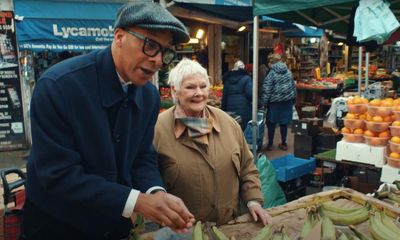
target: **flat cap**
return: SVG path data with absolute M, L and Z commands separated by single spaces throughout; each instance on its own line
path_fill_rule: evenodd
M 184 43 L 188 42 L 190 38 L 187 30 L 185 26 L 167 10 L 159 4 L 150 2 L 144 3 L 128 3 L 122 6 L 118 11 L 114 26 L 114 28 L 126 28 L 134 26 L 152 30 L 165 30 L 170 31 L 173 35 L 173 44 Z

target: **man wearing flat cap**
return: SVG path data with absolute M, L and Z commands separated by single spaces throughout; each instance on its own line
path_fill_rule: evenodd
M 160 106 L 159 92 L 148 80 L 164 65 L 170 64 L 175 56 L 173 45 L 189 41 L 189 37 L 185 26 L 160 5 L 153 3 L 131 3 L 120 7 L 115 23 L 114 39 L 110 47 L 66 60 L 55 65 L 43 74 L 35 87 L 31 103 L 32 146 L 27 167 L 26 198 L 22 239 L 125 239 L 139 214 L 150 220 L 169 227 L 178 232 L 183 232 L 193 225 L 194 218 L 180 199 L 166 192 L 156 164 L 156 154 L 152 143 L 154 128 Z

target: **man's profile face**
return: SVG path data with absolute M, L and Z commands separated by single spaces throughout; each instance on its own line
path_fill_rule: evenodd
M 146 84 L 151 78 L 161 67 L 163 63 L 162 60 L 162 52 L 158 53 L 156 56 L 150 57 L 143 52 L 143 47 L 145 43 L 145 40 L 139 38 L 122 29 L 116 29 L 114 36 L 114 42 L 116 49 L 116 55 L 113 51 L 113 56 L 117 71 L 126 82 L 130 82 L 138 86 Z M 126 29 L 149 39 L 159 44 L 164 48 L 172 48 L 172 32 L 161 30 L 154 31 L 135 27 Z

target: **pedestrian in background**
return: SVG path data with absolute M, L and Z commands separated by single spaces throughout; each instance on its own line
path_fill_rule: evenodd
M 37 240 L 52 239 L 62 240 L 101 239 L 122 239 L 127 238 L 138 214 L 161 225 L 170 227 L 178 232 L 183 232 L 192 226 L 194 219 L 180 198 L 165 192 L 164 185 L 158 169 L 155 150 L 152 144 L 154 129 L 160 108 L 160 98 L 157 89 L 149 81 L 163 64 L 167 65 L 171 63 L 175 56 L 173 45 L 189 41 L 189 36 L 185 26 L 164 8 L 154 3 L 129 3 L 119 9 L 115 23 L 114 38 L 110 47 L 84 55 L 70 58 L 55 65 L 44 73 L 36 84 L 31 103 L 32 146 L 27 166 L 26 199 L 24 211 L 23 233 L 21 239 Z
M 221 104 L 221 109 L 227 112 L 233 112 L 241 117 L 241 121 L 240 125 L 243 132 L 251 118 L 252 110 L 252 79 L 245 69 L 245 66 L 242 61 L 238 60 L 234 65 L 234 68 L 223 76 L 223 94 Z
M 292 121 L 293 113 L 293 107 L 296 97 L 296 88 L 292 74 L 285 63 L 284 63 L 280 54 L 272 54 L 269 58 L 269 64 L 270 70 L 263 83 L 263 87 L 262 91 L 260 104 L 262 107 L 267 109 L 267 114 L 268 144 L 266 148 L 267 152 L 273 150 L 273 144 L 276 124 L 280 125 L 281 143 L 277 146 L 282 150 L 288 150 L 286 139 L 287 139 L 287 132 L 288 124 Z

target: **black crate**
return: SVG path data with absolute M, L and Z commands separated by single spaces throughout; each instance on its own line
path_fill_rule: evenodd
M 297 120 L 293 120 L 292 127 L 292 132 L 297 135 L 307 135 L 312 136 L 317 135 L 320 131 L 320 127 L 324 126 L 323 125 L 323 119 L 315 118 L 305 118 Z
M 324 148 L 329 150 L 330 149 L 335 149 L 336 147 L 336 143 L 342 139 L 342 134 L 335 134 L 319 133 L 316 137 L 315 143 L 317 148 Z
M 286 198 L 288 202 L 295 200 L 296 200 L 301 197 L 305 196 L 306 192 L 306 186 L 302 185 L 304 186 L 301 186 L 295 190 L 290 192 L 285 193 Z
M 294 138 L 294 155 L 297 157 L 307 159 L 311 157 L 316 153 L 315 150 L 315 137 L 306 135 L 295 135 Z
M 291 192 L 295 190 L 299 187 L 303 185 L 303 181 L 302 177 L 298 177 L 300 178 L 293 179 L 286 182 L 284 182 L 278 181 L 278 182 L 282 189 L 285 193 L 287 192 Z

